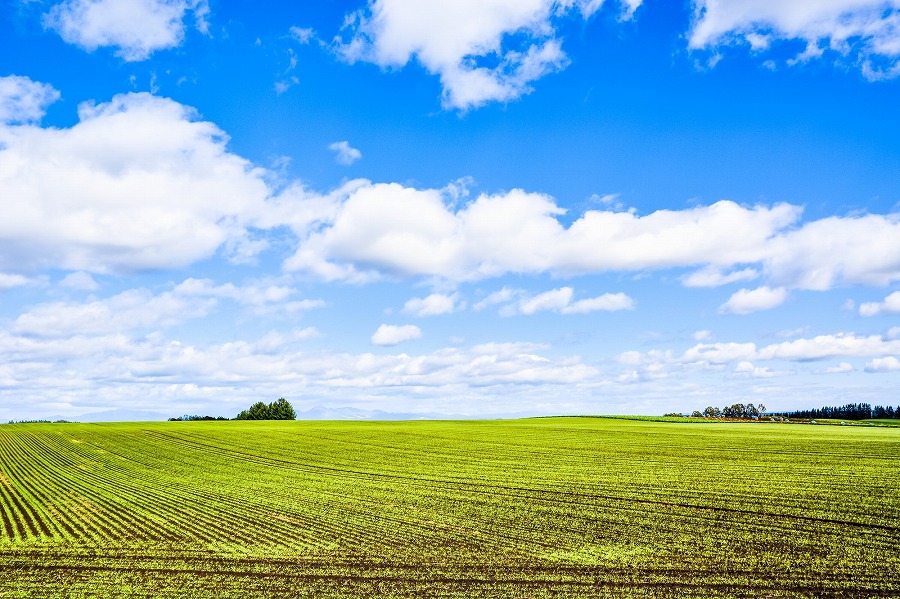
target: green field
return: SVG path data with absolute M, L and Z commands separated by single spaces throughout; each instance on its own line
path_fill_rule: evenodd
M 900 428 L 759 424 L 694 424 L 594 418 L 546 418 L 511 421 L 417 422 L 187 422 L 107 424 L 9 424 L 0 427 L 0 597 L 517 597 L 827 597 L 900 596 Z

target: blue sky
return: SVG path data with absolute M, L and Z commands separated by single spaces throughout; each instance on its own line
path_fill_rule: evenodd
M 231 415 L 255 401 L 286 397 L 300 410 L 318 406 L 473 415 L 499 413 L 660 413 L 751 401 L 778 410 L 860 401 L 894 405 L 900 378 L 900 2 L 864 0 L 687 0 L 683 2 L 570 0 L 385 0 L 306 3 L 145 0 L 9 0 L 0 11 L 0 420 L 78 415 L 112 409 Z

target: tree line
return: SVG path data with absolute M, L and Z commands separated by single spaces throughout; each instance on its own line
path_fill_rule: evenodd
M 253 404 L 247 409 L 240 412 L 233 420 L 292 420 L 296 419 L 296 414 L 294 409 L 288 401 L 282 397 L 275 401 L 268 404 L 261 401 Z M 203 416 L 195 415 L 183 415 L 185 416 L 169 418 L 168 421 L 196 421 L 229 420 L 228 418 L 222 417 Z
M 695 410 L 690 414 L 690 417 L 699 418 L 724 418 L 747 419 L 754 419 L 759 417 L 765 412 L 766 408 L 763 404 L 754 405 L 753 403 L 746 404 L 740 403 L 735 403 L 730 406 L 726 406 L 722 408 L 711 406 L 706 407 L 703 411 Z M 664 416 L 682 417 L 684 415 L 680 413 L 669 413 Z
M 776 413 L 775 415 L 791 418 L 829 419 L 863 420 L 870 419 L 893 419 L 900 418 L 900 406 L 895 407 L 878 405 L 874 407 L 867 403 L 849 403 L 843 406 L 829 406 L 813 409 Z
M 283 398 L 281 398 L 267 405 L 261 401 L 254 404 L 248 409 L 241 412 L 236 416 L 235 420 L 292 420 L 296 419 L 296 414 L 294 409 L 288 401 Z

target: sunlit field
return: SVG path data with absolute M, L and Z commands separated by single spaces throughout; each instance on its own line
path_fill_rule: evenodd
M 376 422 L 182 422 L 110 424 L 13 424 L 0 426 L 0 597 L 515 597 L 692 596 L 843 597 L 900 596 L 900 429 L 765 423 L 691 423 L 592 418 L 543 418 L 509 421 Z

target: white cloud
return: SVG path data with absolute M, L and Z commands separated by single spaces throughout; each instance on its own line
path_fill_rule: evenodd
M 448 314 L 458 311 L 465 308 L 465 302 L 461 301 L 459 295 L 455 293 L 450 295 L 435 293 L 423 298 L 413 298 L 407 301 L 403 308 L 403 313 L 421 317 Z
M 862 316 L 874 316 L 882 314 L 895 314 L 900 313 L 900 292 L 893 292 L 885 298 L 883 302 L 872 302 L 862 303 L 859 308 L 859 314 Z
M 730 379 L 752 378 L 757 379 L 796 375 L 795 369 L 758 366 L 756 362 L 805 362 L 836 359 L 845 359 L 834 366 L 809 372 L 816 374 L 834 374 L 854 372 L 854 367 L 846 359 L 855 358 L 875 358 L 865 366 L 868 372 L 890 371 L 896 364 L 896 357 L 900 352 L 900 339 L 894 339 L 889 336 L 862 336 L 849 333 L 836 333 L 758 347 L 755 343 L 722 342 L 718 343 L 701 343 L 689 348 L 679 355 L 671 350 L 627 351 L 619 355 L 617 361 L 625 367 L 625 379 L 632 382 L 666 378 L 679 374 L 703 372 L 725 372 L 731 364 L 731 372 L 725 376 Z
M 601 195 L 593 194 L 587 198 L 589 203 L 598 204 L 604 207 L 605 210 L 614 211 L 618 211 L 635 210 L 633 209 L 628 209 L 621 199 L 621 194 L 617 193 Z
M 769 208 L 758 206 L 750 209 L 725 201 L 708 206 L 680 211 L 661 210 L 643 217 L 627 212 L 587 211 L 566 230 L 557 219 L 564 211 L 547 195 L 516 190 L 494 195 L 484 194 L 457 209 L 445 190 L 407 188 L 397 184 L 367 184 L 355 188 L 341 204 L 329 225 L 309 236 L 285 266 L 290 270 L 307 270 L 328 278 L 377 277 L 380 273 L 411 276 L 437 276 L 455 280 L 474 280 L 507 274 L 551 272 L 569 274 L 671 267 L 698 264 L 727 264 L 765 260 L 771 240 L 778 230 L 794 222 L 800 213 L 796 207 L 782 204 Z
M 488 307 L 496 305 L 509 303 L 517 297 L 524 295 L 524 290 L 521 290 L 504 287 L 504 288 L 496 292 L 491 293 L 482 300 L 476 303 L 473 307 L 473 311 L 480 311 Z
M 93 278 L 90 274 L 83 272 L 75 272 L 67 275 L 60 281 L 60 285 L 66 287 L 86 291 L 93 291 L 97 290 L 101 287 Z
M 333 142 L 328 147 L 328 149 L 336 153 L 335 159 L 340 164 L 348 166 L 362 158 L 362 153 L 357 149 L 350 146 L 349 142 L 345 141 Z
M 457 281 L 475 280 L 511 274 L 549 273 L 562 275 L 688 267 L 701 267 L 682 281 L 689 286 L 711 286 L 759 277 L 765 280 L 759 290 L 739 292 L 728 307 L 773 306 L 790 288 L 825 290 L 839 284 L 887 285 L 900 279 L 900 215 L 868 215 L 861 217 L 831 217 L 797 225 L 802 210 L 790 205 L 743 207 L 728 201 L 682 210 L 660 210 L 644 216 L 630 212 L 587 210 L 566 229 L 559 220 L 564 211 L 550 196 L 518 190 L 495 194 L 483 194 L 461 205 L 451 189 L 415 189 L 396 184 L 357 183 L 346 195 L 337 199 L 326 225 L 303 240 L 297 253 L 285 263 L 288 270 L 305 270 L 327 279 L 370 280 L 386 275 L 439 277 Z
M 820 372 L 823 374 L 842 374 L 852 372 L 855 370 L 852 364 L 848 362 L 844 361 L 835 366 L 829 367 Z
M 634 300 L 622 292 L 617 293 L 607 293 L 597 297 L 579 300 L 561 309 L 562 314 L 582 314 L 597 311 L 611 311 L 630 310 L 634 309 Z
M 792 329 L 787 329 L 776 332 L 775 336 L 784 339 L 799 337 L 807 333 L 809 327 L 799 327 Z
M 420 328 L 414 325 L 393 325 L 381 324 L 371 338 L 371 343 L 375 345 L 386 346 L 392 346 L 407 341 L 421 338 L 422 332 Z
M 0 123 L 18 124 L 25 123 L 36 123 L 45 115 L 46 107 L 59 99 L 60 95 L 56 89 L 47 84 L 33 81 L 27 77 L 12 75 L 0 78 Z
M 190 297 L 209 297 L 230 299 L 240 304 L 251 307 L 258 313 L 270 312 L 275 307 L 291 312 L 319 308 L 325 305 L 324 301 L 307 299 L 296 301 L 290 300 L 298 292 L 294 288 L 281 285 L 267 284 L 252 284 L 244 286 L 237 286 L 232 283 L 217 285 L 209 279 L 188 279 L 175 287 L 174 291 L 182 295 Z
M 783 288 L 772 289 L 768 287 L 762 287 L 752 290 L 742 289 L 735 293 L 719 308 L 719 312 L 723 314 L 746 314 L 758 311 L 771 309 L 780 305 L 787 299 L 787 291 Z
M 9 274 L 0 272 L 0 290 L 23 286 L 33 283 L 34 280 L 19 274 Z
M 174 101 L 145 94 L 125 94 L 105 104 L 80 106 L 78 123 L 62 130 L 26 125 L 0 126 L 0 197 L 13 199 L 0 224 L 0 270 L 54 268 L 99 273 L 180 267 L 220 252 L 233 262 L 248 263 L 270 246 L 265 230 L 287 226 L 296 238 L 296 252 L 283 263 L 287 271 L 305 271 L 326 280 L 365 282 L 388 276 L 431 277 L 453 281 L 471 281 L 513 274 L 550 274 L 556 276 L 688 267 L 700 269 L 683 279 L 686 285 L 723 284 L 759 275 L 765 284 L 759 290 L 738 292 L 726 306 L 743 310 L 773 304 L 788 289 L 827 289 L 839 284 L 886 285 L 900 279 L 900 215 L 828 218 L 798 225 L 801 209 L 787 204 L 746 207 L 727 201 L 681 210 L 661 210 L 642 216 L 634 212 L 587 210 L 566 227 L 560 222 L 565 211 L 549 196 L 517 190 L 467 199 L 456 182 L 443 189 L 416 189 L 355 179 L 326 194 L 314 193 L 291 181 L 275 194 L 267 182 L 273 175 L 227 150 L 227 136 L 213 124 L 199 120 L 193 110 Z M 572 312 L 625 307 L 626 298 L 606 295 L 567 307 Z
M 226 150 L 227 136 L 212 123 L 197 120 L 193 110 L 173 101 L 143 93 L 116 96 L 110 103 L 79 106 L 80 122 L 70 128 L 59 129 L 30 126 L 0 127 L 0 196 L 8 200 L 0 226 L 0 267 L 32 268 L 49 267 L 96 272 L 178 267 L 210 256 L 227 241 L 237 245 L 246 237 L 246 227 L 259 220 L 268 208 L 264 203 L 269 193 L 262 170 Z
M 735 367 L 732 376 L 735 378 L 768 378 L 788 376 L 796 374 L 796 372 L 791 370 L 773 370 L 767 367 L 758 367 L 749 361 L 740 361 Z
M 494 101 L 510 101 L 530 92 L 530 83 L 567 65 L 568 60 L 556 35 L 554 21 L 577 9 L 585 20 L 600 8 L 603 0 L 462 0 L 451 2 L 436 0 L 373 0 L 366 10 L 349 15 L 346 25 L 352 39 L 339 45 L 339 51 L 350 62 L 364 60 L 386 67 L 403 67 L 414 58 L 431 73 L 439 76 L 443 87 L 443 103 L 445 107 L 466 110 Z M 641 0 L 630 0 L 625 3 L 625 17 L 631 16 Z
M 699 341 L 707 341 L 712 340 L 714 336 L 711 331 L 707 330 L 699 330 L 694 332 L 692 336 L 694 340 Z
M 827 50 L 849 57 L 852 62 L 860 66 L 864 75 L 873 80 L 900 74 L 900 3 L 896 0 L 794 0 L 778 1 L 746 0 L 694 0 L 695 18 L 689 37 L 689 48 L 710 48 L 743 40 L 750 44 L 754 51 L 764 51 L 776 39 L 805 41 L 805 49 L 790 62 L 794 64 L 818 58 Z
M 781 359 L 796 361 L 816 360 L 828 358 L 878 356 L 900 353 L 900 340 L 889 340 L 877 335 L 863 337 L 853 334 L 833 334 L 800 339 L 769 345 L 759 350 L 757 357 L 762 360 Z
M 21 314 L 13 321 L 10 330 L 19 335 L 46 337 L 62 337 L 76 335 L 97 335 L 119 333 L 135 330 L 166 328 L 192 319 L 205 317 L 214 309 L 220 299 L 228 299 L 249 307 L 257 314 L 278 308 L 288 311 L 321 307 L 324 303 L 318 300 L 289 301 L 296 293 L 296 289 L 274 285 L 249 285 L 240 287 L 230 283 L 218 286 L 208 279 L 188 279 L 169 290 L 155 295 L 146 289 L 128 290 L 113 296 L 79 303 L 55 302 L 40 304 Z
M 525 299 L 519 302 L 518 309 L 518 313 L 527 315 L 531 315 L 541 311 L 558 311 L 566 307 L 570 304 L 574 292 L 571 287 L 565 287 L 541 293 L 533 297 Z
M 312 40 L 316 39 L 316 31 L 312 28 L 303 28 L 296 26 L 292 26 L 289 30 L 292 38 L 293 38 L 302 45 L 309 44 Z
M 713 287 L 720 286 L 735 282 L 751 280 L 758 278 L 760 274 L 757 270 L 750 268 L 746 268 L 741 270 L 725 273 L 718 267 L 710 266 L 694 272 L 682 278 L 683 284 L 688 287 Z
M 828 289 L 839 283 L 885 286 L 900 278 L 900 214 L 868 215 L 860 217 L 830 217 L 807 223 L 772 240 L 765 266 L 771 280 L 775 285 L 817 290 Z M 827 238 L 827 245 L 821 242 Z
M 176 293 L 168 292 L 155 296 L 146 290 L 130 290 L 109 298 L 77 304 L 54 302 L 39 305 L 17 317 L 9 329 L 16 334 L 45 337 L 65 337 L 75 335 L 95 335 L 133 330 L 171 326 L 190 319 L 206 316 L 215 304 L 213 299 L 191 299 Z
M 284 79 L 275 82 L 274 87 L 276 94 L 280 96 L 286 92 L 292 87 L 300 83 L 299 77 L 295 76 L 291 76 Z
M 68 0 L 52 7 L 43 20 L 45 27 L 56 30 L 65 41 L 91 51 L 101 47 L 115 47 L 117 55 L 127 61 L 146 60 L 154 51 L 179 46 L 184 38 L 186 13 L 192 12 L 198 29 L 205 33 L 209 27 L 206 21 L 209 11 L 207 0 Z
M 865 369 L 866 372 L 874 373 L 893 372 L 900 371 L 900 360 L 893 356 L 889 356 L 882 358 L 876 358 L 866 364 Z
M 499 310 L 502 316 L 531 315 L 545 311 L 551 311 L 563 314 L 583 314 L 598 311 L 609 311 L 630 310 L 634 308 L 634 301 L 624 293 L 608 293 L 597 297 L 573 301 L 574 291 L 571 287 L 564 287 L 543 292 L 534 296 L 528 296 L 524 291 L 504 289 L 490 296 L 475 306 L 476 310 L 490 305 L 500 303 L 507 303 Z
M 752 343 L 723 342 L 710 344 L 698 344 L 686 350 L 678 361 L 684 363 L 695 363 L 700 362 L 704 363 L 721 364 L 741 360 L 750 360 L 754 358 L 756 351 L 756 345 Z

